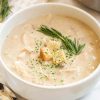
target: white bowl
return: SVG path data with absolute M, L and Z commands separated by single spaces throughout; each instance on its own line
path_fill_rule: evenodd
M 1 62 L 0 70 L 4 71 L 3 72 L 4 78 L 6 82 L 10 87 L 11 89 L 23 97 L 28 99 L 29 100 L 74 100 L 77 98 L 79 98 L 84 95 L 92 89 L 95 85 L 99 79 L 100 73 L 100 67 L 98 66 L 95 71 L 85 78 L 75 83 L 69 85 L 55 86 L 45 86 L 34 84 L 32 84 L 20 78 L 11 71 L 6 65 L 2 58 L 3 57 L 0 57 L 0 64 Z M 100 26 L 98 22 L 90 15 L 84 11 L 80 9 L 69 5 L 59 4 L 53 4 L 49 3 L 51 4 L 40 4 L 33 6 L 32 6 L 21 11 L 15 14 L 8 19 L 4 24 L 0 32 L 0 55 L 1 55 L 1 51 L 3 43 L 4 42 L 6 37 L 9 33 L 15 26 L 28 20 L 34 17 L 35 17 L 50 13 L 52 14 L 56 14 L 68 16 L 73 17 L 80 20 L 91 27 L 100 38 Z

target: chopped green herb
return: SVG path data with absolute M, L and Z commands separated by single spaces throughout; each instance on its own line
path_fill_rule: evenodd
M 62 83 L 65 81 L 62 79 L 59 81 Z

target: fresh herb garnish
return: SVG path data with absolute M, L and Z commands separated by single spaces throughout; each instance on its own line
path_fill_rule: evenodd
M 11 6 L 9 4 L 8 0 L 0 0 L 0 22 L 4 21 L 7 16 L 8 16 L 11 11 Z
M 57 38 L 61 40 L 69 54 L 72 56 L 73 55 L 79 55 L 82 51 L 85 46 L 85 44 L 80 44 L 79 41 L 75 40 L 77 39 L 72 40 L 68 37 L 66 35 L 66 37 L 61 34 L 60 32 L 53 28 L 48 28 L 47 26 L 43 25 L 41 25 L 39 29 L 37 31 L 44 33 L 44 34 L 54 38 Z

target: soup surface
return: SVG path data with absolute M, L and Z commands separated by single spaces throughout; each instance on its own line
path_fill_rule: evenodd
M 10 33 L 6 38 L 2 52 L 2 56 L 5 62 L 10 69 L 20 77 L 23 79 L 33 83 L 45 85 L 58 85 L 69 84 L 80 80 L 87 76 L 96 69 L 100 61 L 100 48 L 99 44 L 100 42 L 94 31 L 86 25 L 78 20 L 69 17 L 57 15 L 53 15 L 49 14 L 50 15 L 47 15 L 31 19 L 23 24 L 16 26 Z

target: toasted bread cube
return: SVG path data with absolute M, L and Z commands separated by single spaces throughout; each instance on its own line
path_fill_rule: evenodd
M 39 57 L 44 61 L 47 61 L 52 59 L 52 55 L 49 48 L 48 47 L 44 47 L 40 49 L 40 53 Z
M 55 64 L 59 64 L 65 61 L 66 59 L 66 58 L 65 54 L 63 50 L 58 50 L 54 53 L 53 58 L 53 63 Z
M 48 40 L 50 41 L 47 41 L 46 45 L 50 50 L 55 51 L 59 49 L 60 49 L 61 43 L 57 41 L 52 40 Z

